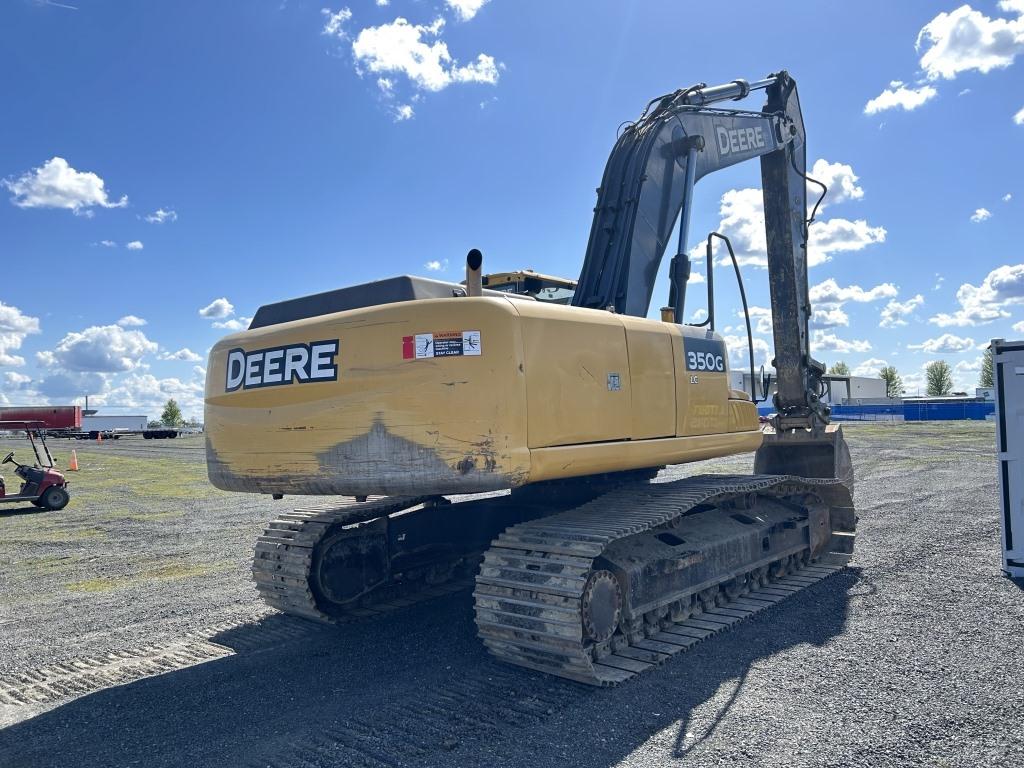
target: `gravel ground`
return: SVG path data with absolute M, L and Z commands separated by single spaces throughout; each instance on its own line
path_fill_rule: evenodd
M 996 476 L 991 423 L 859 424 L 846 427 L 857 473 L 858 540 L 854 566 L 617 689 L 596 690 L 498 664 L 488 658 L 474 637 L 470 595 L 462 592 L 366 623 L 325 629 L 263 609 L 247 577 L 252 541 L 265 520 L 287 503 L 218 493 L 206 484 L 201 439 L 75 444 L 83 470 L 73 477 L 73 503 L 60 514 L 0 508 L 0 728 L 0 766 L 489 766 L 805 765 L 810 766 L 1004 766 L 1024 763 L 1023 591 L 999 573 Z M 750 457 L 738 457 L 697 471 L 747 471 Z

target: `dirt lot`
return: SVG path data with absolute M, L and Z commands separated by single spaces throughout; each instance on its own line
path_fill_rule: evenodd
M 0 766 L 444 766 L 848 765 L 999 766 L 1024 764 L 1024 592 L 999 573 L 996 477 L 991 423 L 942 424 L 857 424 L 846 427 L 857 471 L 858 550 L 852 567 L 618 689 L 595 690 L 491 662 L 474 637 L 470 596 L 466 591 L 372 621 L 334 629 L 287 618 L 262 607 L 247 577 L 252 544 L 264 521 L 288 503 L 219 493 L 206 483 L 202 439 L 58 444 L 59 464 L 75 446 L 83 470 L 72 476 L 73 502 L 62 513 L 0 507 Z M 748 471 L 750 458 L 740 456 L 696 471 Z M 0 441 L 0 450 L 16 447 L 26 457 L 24 442 Z

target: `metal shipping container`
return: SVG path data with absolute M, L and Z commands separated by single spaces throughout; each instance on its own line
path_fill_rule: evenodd
M 1010 342 L 998 339 L 992 342 L 994 354 L 993 360 L 996 389 L 997 424 L 996 435 L 999 469 L 1003 555 L 1002 569 L 1012 577 L 1024 579 L 1024 341 Z

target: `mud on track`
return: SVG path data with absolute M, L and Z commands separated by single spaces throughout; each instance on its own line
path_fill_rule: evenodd
M 992 426 L 985 423 L 852 425 L 846 428 L 857 472 L 858 549 L 853 568 L 817 584 L 617 689 L 595 690 L 498 664 L 488 657 L 474 636 L 471 595 L 460 592 L 367 622 L 332 629 L 282 616 L 262 607 L 248 578 L 252 544 L 264 522 L 288 503 L 218 493 L 206 483 L 201 439 L 59 444 L 59 460 L 76 447 L 83 471 L 72 477 L 73 503 L 60 514 L 0 507 L 0 766 L 119 765 L 169 766 L 638 765 L 1005 765 L 1024 761 L 1024 667 L 1019 639 L 1024 621 L 1024 592 L 998 574 L 998 534 Z M 666 472 L 748 471 L 750 458 L 741 458 Z

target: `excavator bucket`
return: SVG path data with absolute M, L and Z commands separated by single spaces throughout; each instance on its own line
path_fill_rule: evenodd
M 823 431 L 799 430 L 778 432 L 766 426 L 762 446 L 755 452 L 754 474 L 793 475 L 806 478 L 833 479 L 841 480 L 852 495 L 854 478 L 850 453 L 840 425 L 830 423 Z
M 829 551 L 842 555 L 852 555 L 855 541 L 856 515 L 853 503 L 854 476 L 850 452 L 839 425 L 830 424 L 823 431 L 797 430 L 778 433 L 768 427 L 764 434 L 764 442 L 755 455 L 754 473 L 760 475 L 788 475 L 803 478 L 840 481 L 830 492 L 829 524 L 814 547 L 817 551 Z M 830 528 L 832 534 L 825 532 Z

